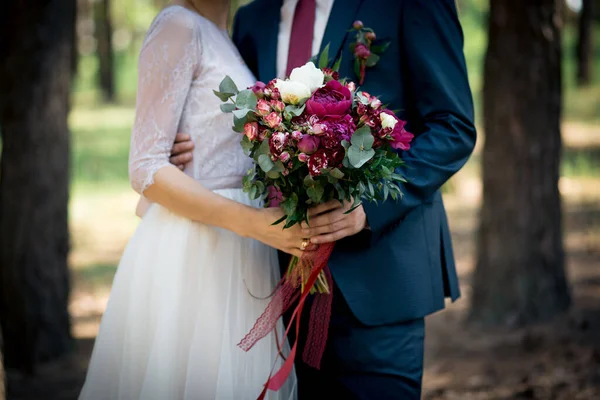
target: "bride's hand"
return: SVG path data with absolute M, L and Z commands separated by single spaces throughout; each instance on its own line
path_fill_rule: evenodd
M 280 208 L 268 208 L 259 210 L 255 221 L 250 228 L 254 234 L 250 236 L 272 247 L 294 256 L 301 257 L 304 251 L 302 250 L 303 242 L 306 238 L 302 235 L 301 225 L 297 224 L 288 229 L 283 229 L 284 222 L 277 225 L 271 225 L 285 215 Z

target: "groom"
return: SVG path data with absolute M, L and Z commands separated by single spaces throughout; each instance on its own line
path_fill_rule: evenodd
M 406 163 L 400 172 L 409 182 L 401 185 L 402 199 L 378 204 L 366 203 L 352 213 L 345 214 L 350 205 L 342 206 L 335 202 L 319 206 L 304 233 L 315 243 L 338 241 L 329 264 L 335 283 L 334 299 L 329 336 L 321 370 L 317 371 L 297 362 L 300 399 L 332 398 L 374 400 L 420 398 L 423 367 L 424 317 L 445 307 L 445 296 L 455 300 L 460 296 L 447 220 L 439 188 L 466 163 L 476 141 L 472 100 L 462 48 L 463 36 L 454 0 L 256 0 L 238 11 L 235 19 L 233 38 L 244 60 L 259 80 L 266 82 L 276 77 L 285 77 L 292 68 L 302 65 L 329 44 L 331 56 L 342 57 L 340 75 L 358 81 L 353 69 L 354 56 L 349 47 L 354 42 L 353 21 L 359 20 L 375 31 L 378 41 L 391 43 L 377 65 L 366 70 L 366 77 L 361 89 L 377 96 L 409 124 L 409 131 L 416 135 L 409 150 L 400 154 Z M 177 151 L 192 144 L 178 143 Z M 178 156 L 185 159 L 189 154 Z

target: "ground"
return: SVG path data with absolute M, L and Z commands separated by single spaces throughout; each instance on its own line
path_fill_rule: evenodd
M 559 184 L 564 199 L 566 243 L 568 272 L 575 301 L 569 313 L 545 324 L 527 328 L 484 329 L 467 324 L 471 276 L 474 264 L 477 214 L 481 191 L 477 168 L 479 148 L 468 166 L 454 178 L 444 196 L 449 215 L 463 295 L 460 300 L 427 319 L 426 357 L 423 398 L 428 400 L 539 399 L 600 399 L 600 178 L 589 171 L 597 169 L 600 158 L 600 131 L 568 123 L 564 128 L 566 147 L 563 170 L 567 172 Z M 87 183 L 75 185 L 71 207 L 73 290 L 71 308 L 76 346 L 73 356 L 60 362 L 43 366 L 35 377 L 24 377 L 13 371 L 8 372 L 10 400 L 61 400 L 76 399 L 82 384 L 100 318 L 106 304 L 111 282 L 123 248 L 138 222 L 133 212 L 137 196 L 121 183 L 94 186 Z M 102 144 L 110 154 L 113 147 L 110 142 Z M 87 140 L 86 146 L 95 146 Z

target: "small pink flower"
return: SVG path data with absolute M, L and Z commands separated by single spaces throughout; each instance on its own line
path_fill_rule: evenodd
M 278 100 L 271 100 L 270 105 L 274 110 L 280 113 L 284 111 L 285 107 L 285 104 L 282 102 Z
M 249 122 L 244 125 L 244 134 L 250 141 L 254 141 L 258 136 L 258 123 L 256 122 Z
M 295 140 L 300 140 L 302 137 L 303 136 L 301 132 L 297 131 L 293 131 L 295 132 L 292 132 L 292 138 Z
M 288 169 L 284 169 L 282 173 L 283 176 L 288 176 L 290 172 L 289 171 Z
M 365 34 L 365 38 L 369 41 L 371 42 L 376 40 L 376 34 L 373 32 L 368 32 Z
M 355 92 L 356 90 L 356 86 L 354 82 L 352 81 L 350 81 L 346 83 L 346 88 L 348 88 L 351 92 Z
M 269 104 L 266 100 L 260 99 L 257 104 L 256 111 L 259 115 L 264 116 L 268 115 L 271 111 L 271 109 Z
M 264 117 L 265 121 L 269 127 L 273 129 L 277 128 L 281 125 L 282 121 L 282 118 L 280 114 L 275 112 L 272 112 L 268 115 Z
M 267 198 L 269 207 L 279 207 L 281 202 L 283 201 L 283 196 L 281 191 L 275 186 L 269 186 L 267 190 Z
M 353 28 L 356 30 L 362 30 L 364 26 L 363 22 L 359 20 L 356 20 L 353 24 Z
M 291 156 L 290 155 L 288 152 L 282 152 L 279 158 L 282 162 L 286 163 L 285 162 L 289 161 Z
M 366 59 L 371 55 L 371 52 L 367 46 L 361 43 L 360 43 L 356 45 L 354 52 L 354 53 L 358 58 L 367 60 Z
M 303 153 L 309 154 L 309 155 L 314 153 L 318 148 L 320 143 L 320 139 L 317 137 L 309 135 L 304 135 L 300 141 L 298 143 L 298 149 Z

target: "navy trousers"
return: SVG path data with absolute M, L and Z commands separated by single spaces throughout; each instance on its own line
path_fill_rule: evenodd
M 298 377 L 299 393 L 299 400 L 339 399 L 350 400 L 420 400 L 422 383 L 424 343 L 424 318 L 390 325 L 372 327 L 363 325 L 354 316 L 340 292 L 334 287 L 333 296 L 332 315 L 327 344 L 320 371 L 313 369 L 302 362 L 301 357 L 303 352 L 304 342 L 300 339 L 296 362 L 296 373 Z M 300 335 L 301 339 L 307 336 L 309 304 L 306 304 Z

